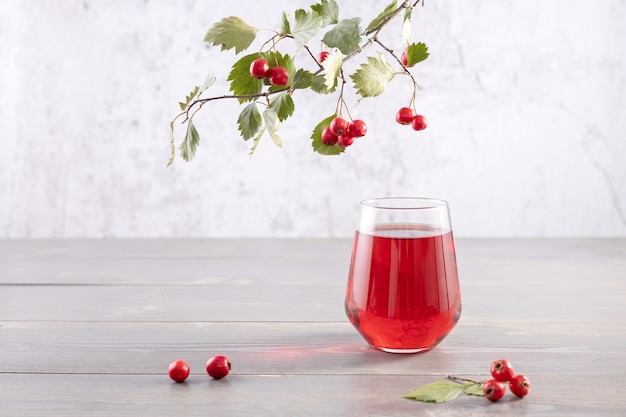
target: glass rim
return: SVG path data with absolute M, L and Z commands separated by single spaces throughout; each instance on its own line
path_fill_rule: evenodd
M 379 197 L 362 200 L 359 204 L 361 208 L 367 208 L 383 210 L 426 210 L 449 207 L 449 203 L 445 200 L 436 198 L 416 197 Z M 400 202 L 405 204 L 393 204 Z

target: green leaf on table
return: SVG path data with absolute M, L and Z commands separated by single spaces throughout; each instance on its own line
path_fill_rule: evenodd
M 435 382 L 418 388 L 404 395 L 404 398 L 420 401 L 440 403 L 451 401 L 458 397 L 464 390 L 465 385 L 456 382 L 445 380 Z
M 200 86 L 195 86 L 195 88 L 186 96 L 184 101 L 179 103 L 181 110 L 185 111 L 191 102 L 198 94 L 200 90 Z
M 407 7 L 404 14 L 403 22 L 401 30 L 401 36 L 403 44 L 409 44 L 412 33 L 411 19 L 412 11 L 412 7 Z
M 279 121 L 283 121 L 292 115 L 294 111 L 295 107 L 294 102 L 288 90 L 283 92 L 279 93 L 272 98 L 270 102 L 270 107 L 276 111 Z
M 246 95 L 257 94 L 261 92 L 263 87 L 263 80 L 257 79 L 250 76 L 250 66 L 253 61 L 258 58 L 258 53 L 254 53 L 242 57 L 234 64 L 227 79 L 230 83 L 230 91 L 235 95 Z M 239 102 L 242 103 L 254 100 L 254 96 L 249 98 L 238 98 Z
M 247 140 L 255 136 L 261 127 L 263 123 L 261 115 L 257 107 L 256 101 L 244 107 L 240 114 L 238 118 L 238 127 L 242 137 Z
M 280 126 L 280 121 L 277 113 L 273 108 L 268 108 L 263 112 L 263 117 L 267 130 L 275 144 L 279 147 L 282 147 L 282 142 L 281 138 L 276 134 Z
M 332 93 L 336 90 L 337 84 L 337 78 L 335 78 L 335 82 L 332 88 L 327 88 L 325 82 L 325 74 L 319 74 L 314 76 L 312 80 L 311 89 L 315 92 L 319 94 L 328 94 Z
M 313 74 L 309 71 L 302 69 L 298 69 L 293 78 L 291 86 L 292 89 L 305 89 L 311 87 L 313 80 Z
M 291 34 L 291 31 L 289 17 L 285 11 L 284 10 L 282 14 L 281 29 L 281 33 L 284 34 Z
M 482 384 L 479 382 L 469 382 L 464 384 L 463 392 L 468 395 L 480 396 L 484 396 L 484 393 L 482 388 Z
M 338 48 L 343 54 L 347 55 L 353 52 L 359 48 L 361 39 L 360 17 L 340 20 L 333 29 L 329 30 L 324 36 L 322 40 L 324 44 L 331 48 Z
M 186 123 L 188 124 L 186 134 L 184 139 L 179 148 L 181 156 L 185 161 L 189 162 L 194 158 L 196 150 L 200 140 L 199 135 L 191 119 Z
M 384 10 L 376 17 L 371 21 L 365 30 L 365 34 L 368 35 L 377 30 L 383 22 L 384 23 L 397 9 L 397 0 L 393 0 L 390 4 L 388 4 Z
M 331 24 L 336 24 L 338 21 L 338 15 L 339 11 L 337 2 L 334 0 L 322 0 L 321 3 L 315 4 L 311 6 L 311 9 L 315 11 L 323 20 L 323 26 L 327 26 Z
M 308 12 L 302 9 L 295 10 L 295 22 L 291 31 L 295 41 L 297 50 L 299 50 L 318 33 L 322 26 L 323 19 L 315 12 Z
M 227 50 L 235 48 L 236 54 L 248 48 L 255 39 L 258 29 L 249 25 L 239 17 L 232 16 L 224 18 L 212 26 L 207 32 L 203 40 L 215 46 L 221 46 L 221 50 Z
M 323 155 L 337 155 L 342 153 L 345 151 L 345 147 L 343 147 L 337 144 L 330 146 L 323 143 L 321 137 L 322 132 L 330 123 L 337 115 L 334 114 L 324 119 L 319 123 L 316 126 L 313 131 L 311 136 L 312 142 L 312 146 L 315 152 L 317 152 Z
M 413 43 L 408 46 L 407 53 L 407 66 L 411 66 L 416 64 L 425 60 L 429 57 L 428 48 L 422 41 L 417 43 Z
M 341 70 L 343 62 L 343 55 L 336 49 L 332 49 L 322 64 L 324 71 L 324 82 L 326 89 L 332 89 L 337 83 L 337 78 Z
M 395 71 L 386 61 L 382 54 L 379 53 L 377 57 L 368 56 L 368 63 L 363 63 L 357 71 L 350 76 L 358 93 L 363 97 L 372 97 L 380 95 L 385 89 L 388 83 L 392 80 L 395 75 Z

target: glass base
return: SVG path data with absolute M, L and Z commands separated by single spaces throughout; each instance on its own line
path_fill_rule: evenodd
M 432 349 L 433 348 L 426 348 L 404 349 L 397 349 L 380 347 L 376 347 L 374 346 L 375 349 L 383 351 L 389 353 L 406 354 L 421 353 L 426 352 Z

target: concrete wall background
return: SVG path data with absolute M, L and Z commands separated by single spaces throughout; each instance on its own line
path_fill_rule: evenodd
M 427 42 L 432 56 L 413 71 L 421 85 L 417 105 L 430 121 L 428 129 L 418 134 L 393 122 L 395 111 L 410 98 L 409 83 L 398 77 L 381 97 L 362 101 L 351 113 L 368 122 L 369 134 L 340 157 L 322 157 L 310 151 L 310 130 L 334 109 L 336 96 L 322 97 L 296 93 L 296 115 L 281 126 L 284 149 L 277 149 L 266 136 L 252 159 L 235 126 L 239 107 L 234 101 L 209 104 L 195 119 L 202 139 L 195 161 L 188 164 L 179 159 L 167 170 L 169 122 L 177 112 L 177 103 L 211 71 L 219 78 L 207 95 L 227 93 L 226 77 L 235 56 L 203 45 L 204 31 L 224 16 L 237 15 L 256 27 L 278 27 L 281 12 L 309 6 L 305 0 L 266 2 L 263 8 L 251 0 L 230 2 L 164 1 L 62 1 L 0 0 L 0 238 L 127 237 L 352 236 L 358 200 L 376 196 L 407 195 L 439 197 L 450 201 L 456 236 L 626 236 L 626 41 L 626 0 L 596 2 L 555 0 L 541 3 L 486 1 L 476 2 L 428 1 L 413 14 L 413 40 Z M 340 0 L 340 18 L 361 15 L 366 23 L 388 3 L 370 0 Z M 398 30 L 391 28 L 384 40 L 400 49 Z

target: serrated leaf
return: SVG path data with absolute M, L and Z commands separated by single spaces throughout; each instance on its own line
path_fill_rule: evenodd
M 422 41 L 417 43 L 413 43 L 408 46 L 407 53 L 407 66 L 411 66 L 423 61 L 427 59 L 429 55 L 428 51 L 428 47 Z
M 312 80 L 311 89 L 315 92 L 319 94 L 324 94 L 324 95 L 332 93 L 336 90 L 337 84 L 337 79 L 335 79 L 335 84 L 330 89 L 326 87 L 325 80 L 325 74 L 319 74 L 314 76 Z
M 311 87 L 313 79 L 313 74 L 309 71 L 302 69 L 298 69 L 293 78 L 291 86 L 292 89 L 305 89 Z
M 242 57 L 234 64 L 227 79 L 230 83 L 230 91 L 235 95 L 244 95 L 257 94 L 261 92 L 263 87 L 263 81 L 250 76 L 250 66 L 253 61 L 258 58 L 258 53 L 254 53 Z M 256 98 L 252 97 L 253 98 L 240 98 L 238 102 L 242 103 L 254 100 Z
M 315 12 L 308 12 L 302 9 L 295 10 L 295 22 L 292 29 L 292 35 L 293 35 L 297 50 L 299 50 L 318 33 L 322 26 L 323 19 Z
M 321 3 L 316 4 L 311 6 L 311 9 L 315 11 L 323 20 L 323 26 L 327 26 L 338 22 L 338 15 L 339 11 L 338 9 L 338 5 L 335 0 L 322 0 Z
M 195 86 L 193 90 L 185 97 L 185 101 L 179 103 L 181 110 L 185 111 L 190 103 L 197 95 L 200 89 L 200 87 L 199 86 Z
M 214 74 L 210 73 L 211 74 L 208 74 L 205 80 L 199 89 L 198 94 L 199 95 L 209 88 L 214 84 L 216 80 L 216 76 Z
M 468 395 L 480 396 L 484 396 L 484 393 L 482 388 L 482 384 L 478 382 L 474 383 L 473 382 L 469 382 L 464 384 L 463 392 Z
M 464 385 L 454 382 L 446 380 L 435 382 L 418 388 L 404 395 L 405 398 L 419 401 L 441 403 L 453 400 L 463 393 Z
M 388 83 L 392 80 L 395 75 L 394 69 L 388 64 L 380 52 L 377 57 L 368 56 L 368 63 L 363 63 L 357 71 L 350 76 L 358 93 L 363 97 L 372 97 L 380 95 L 385 89 Z
M 345 151 L 345 147 L 343 147 L 337 144 L 330 146 L 323 143 L 321 139 L 321 134 L 325 127 L 329 126 L 330 122 L 337 116 L 334 114 L 324 119 L 314 127 L 311 137 L 313 150 L 323 155 L 337 155 L 342 153 Z
M 212 26 L 207 32 L 203 40 L 215 46 L 221 46 L 221 50 L 229 50 L 234 48 L 236 53 L 238 53 L 248 48 L 255 39 L 258 29 L 249 25 L 239 17 L 232 16 L 224 18 Z
M 401 32 L 401 36 L 403 44 L 409 44 L 412 33 L 411 19 L 412 9 L 410 6 L 405 11 L 402 27 Z
M 193 120 L 189 120 L 185 137 L 179 148 L 181 156 L 185 161 L 189 162 L 194 158 L 196 150 L 200 140 L 199 135 L 192 121 Z
M 281 33 L 284 34 L 291 34 L 291 31 L 289 18 L 286 12 L 284 10 L 282 14 L 281 29 Z
M 397 0 L 393 0 L 390 4 L 388 4 L 384 10 L 376 17 L 370 22 L 365 31 L 365 34 L 368 35 L 377 30 L 383 22 L 385 22 L 397 9 Z
M 276 134 L 280 126 L 280 121 L 277 112 L 271 108 L 267 108 L 263 114 L 263 118 L 268 132 L 272 138 L 273 142 L 279 147 L 282 147 L 282 142 L 281 138 Z
M 338 48 L 346 56 L 360 47 L 361 35 L 360 25 L 361 19 L 357 16 L 356 18 L 340 20 L 333 29 L 329 30 L 324 36 L 322 40 L 324 44 L 331 48 Z
M 262 117 L 257 107 L 256 103 L 250 103 L 242 110 L 238 118 L 238 127 L 241 133 L 241 135 L 246 141 L 254 136 L 255 136 L 263 124 Z
M 270 107 L 275 110 L 278 116 L 279 121 L 284 121 L 293 114 L 295 107 L 293 99 L 287 90 L 274 96 L 270 102 Z
M 175 149 L 174 128 L 174 124 L 178 116 L 175 119 L 170 122 L 170 157 L 167 162 L 166 167 L 168 167 L 174 162 L 175 156 Z
M 261 139 L 265 132 L 265 128 L 263 128 L 263 130 L 262 128 L 256 137 L 255 137 L 253 141 L 253 145 L 250 150 L 249 155 L 251 156 L 255 151 L 259 144 Z
M 324 83 L 326 88 L 329 89 L 333 88 L 333 86 L 337 84 L 337 78 L 341 70 L 341 67 L 343 63 L 343 55 L 337 49 L 333 49 L 322 63 L 322 67 L 324 68 Z

